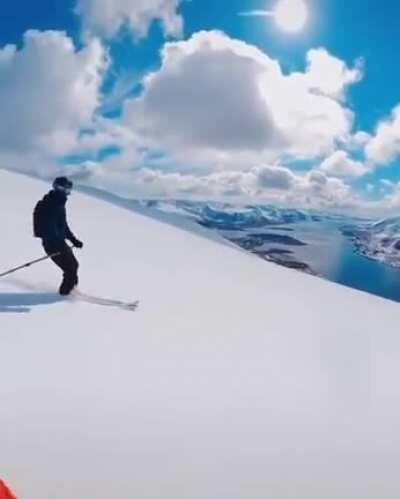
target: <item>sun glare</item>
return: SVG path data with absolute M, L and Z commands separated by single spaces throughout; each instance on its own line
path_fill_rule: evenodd
M 279 0 L 273 14 L 276 22 L 280 28 L 288 32 L 299 32 L 304 26 L 308 17 L 308 10 L 304 0 Z

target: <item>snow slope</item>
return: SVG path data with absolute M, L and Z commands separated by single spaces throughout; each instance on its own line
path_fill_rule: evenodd
M 71 300 L 61 300 L 55 293 L 60 277 L 57 268 L 46 262 L 19 273 L 15 279 L 0 279 L 0 474 L 22 499 L 344 499 L 398 499 L 400 488 L 398 475 L 399 441 L 400 307 L 396 304 L 261 261 L 256 257 L 98 199 L 75 193 L 69 201 L 70 225 L 86 244 L 79 256 L 81 263 L 81 290 L 103 296 L 141 299 L 140 309 L 135 313 Z M 41 182 L 0 170 L 0 199 L 1 267 L 5 269 L 41 254 L 39 242 L 31 237 L 30 217 L 33 205 L 48 187 Z

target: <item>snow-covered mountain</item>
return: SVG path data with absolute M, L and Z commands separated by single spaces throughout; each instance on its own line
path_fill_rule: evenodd
M 199 223 L 206 227 L 224 230 L 240 230 L 300 222 L 303 221 L 317 221 L 337 219 L 346 220 L 339 215 L 334 215 L 298 209 L 282 208 L 270 205 L 247 205 L 241 206 L 215 202 L 213 203 L 207 202 L 172 200 L 173 201 L 159 200 L 143 200 L 138 203 L 147 208 L 158 210 L 165 213 L 173 213 L 194 219 Z
M 313 263 L 311 255 L 315 248 L 316 241 L 320 239 L 318 230 L 325 229 L 326 224 L 336 225 L 349 223 L 354 220 L 342 215 L 338 215 L 310 210 L 291 209 L 270 205 L 234 205 L 225 203 L 175 200 L 142 200 L 138 201 L 130 200 L 131 207 L 135 206 L 148 209 L 150 213 L 162 214 L 167 216 L 174 215 L 177 220 L 190 222 L 212 230 L 216 234 L 242 248 L 268 261 L 314 275 L 320 275 L 313 267 Z M 292 248 L 296 247 L 307 246 L 311 243 L 310 254 L 306 257 L 312 261 L 304 261 L 304 253 L 299 259 Z M 307 231 L 301 230 L 300 224 L 307 225 Z M 300 239 L 296 235 L 296 231 L 301 233 Z M 305 234 L 310 240 L 304 238 Z M 319 251 L 325 251 L 324 247 Z
M 400 217 L 396 217 L 386 219 L 373 223 L 368 223 L 343 227 L 342 232 L 352 240 L 357 252 L 365 256 L 385 263 L 393 267 L 400 267 Z
M 60 277 L 58 270 L 47 261 L 0 281 L 0 475 L 21 499 L 133 499 L 322 499 L 398 499 L 400 490 L 398 475 L 400 397 L 397 382 L 400 372 L 400 309 L 397 304 L 267 263 L 239 249 L 204 236 L 204 227 L 198 234 L 158 221 L 142 207 L 139 212 L 75 192 L 69 202 L 69 224 L 86 245 L 79 254 L 82 291 L 97 296 L 140 300 L 140 308 L 135 312 L 59 297 L 56 292 Z M 42 254 L 39 242 L 31 237 L 31 209 L 48 187 L 42 182 L 0 171 L 1 271 Z

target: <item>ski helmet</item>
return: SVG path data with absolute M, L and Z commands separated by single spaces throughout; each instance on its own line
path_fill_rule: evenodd
M 70 194 L 73 187 L 73 182 L 71 181 L 66 177 L 58 177 L 53 181 L 53 186 L 54 190 L 58 191 L 63 192 L 68 195 L 69 194 Z

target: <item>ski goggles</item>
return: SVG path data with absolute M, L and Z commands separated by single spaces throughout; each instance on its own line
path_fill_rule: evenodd
M 70 195 L 72 191 L 72 187 L 61 186 L 57 185 L 55 189 L 63 193 L 67 196 L 69 196 Z

